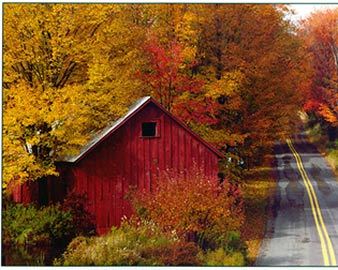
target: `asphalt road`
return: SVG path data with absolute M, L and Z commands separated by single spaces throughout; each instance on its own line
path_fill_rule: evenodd
M 304 135 L 300 134 L 291 139 L 289 143 L 280 143 L 276 145 L 275 150 L 276 159 L 277 189 L 275 197 L 271 204 L 273 214 L 268 222 L 266 236 L 263 242 L 256 262 L 256 266 L 324 266 L 337 265 L 338 257 L 338 182 L 327 162 L 312 144 L 308 143 Z

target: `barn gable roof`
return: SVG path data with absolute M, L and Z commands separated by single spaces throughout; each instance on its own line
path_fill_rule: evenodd
M 127 113 L 122 117 L 117 120 L 97 134 L 83 147 L 77 155 L 63 158 L 62 162 L 77 162 L 80 160 L 93 149 L 101 142 L 114 132 L 125 123 L 138 112 L 148 104 L 150 103 L 154 104 L 172 119 L 176 122 L 203 144 L 218 156 L 223 158 L 223 154 L 214 147 L 205 141 L 199 136 L 191 130 L 181 121 L 170 113 L 159 103 L 149 96 L 141 98 L 134 103 L 129 109 Z

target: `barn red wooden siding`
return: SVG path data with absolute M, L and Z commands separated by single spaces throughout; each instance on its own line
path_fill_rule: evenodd
M 38 182 L 30 183 L 27 182 L 21 185 L 17 185 L 13 188 L 12 193 L 12 199 L 16 202 L 26 204 L 33 202 L 36 200 L 37 200 L 38 194 L 37 196 L 38 190 Z
M 153 102 L 149 102 L 139 111 L 114 132 L 94 147 L 81 159 L 70 166 L 62 176 L 67 183 L 73 183 L 67 188 L 79 194 L 87 193 L 88 198 L 87 209 L 95 216 L 98 234 L 106 233 L 113 225 L 119 226 L 123 216 L 129 217 L 132 213 L 131 205 L 124 197 L 132 185 L 150 191 L 158 178 L 167 169 L 183 171 L 190 170 L 195 166 L 202 169 L 206 176 L 217 179 L 219 155 L 199 138 L 185 128 L 171 116 L 167 114 Z M 141 137 L 141 127 L 143 122 L 151 122 L 156 121 L 158 128 L 158 137 Z
M 67 189 L 68 183 L 66 183 L 66 179 L 70 179 L 67 174 L 69 170 L 67 170 L 68 166 L 57 166 L 57 170 L 61 176 L 61 177 L 50 176 L 45 178 L 38 181 L 31 182 L 27 182 L 21 185 L 17 185 L 13 187 L 11 194 L 13 201 L 24 204 L 35 203 L 39 205 L 48 203 L 53 202 L 57 202 L 62 201 L 67 194 Z M 46 202 L 42 202 L 41 198 L 45 198 Z M 41 184 L 44 184 L 44 188 L 42 188 Z

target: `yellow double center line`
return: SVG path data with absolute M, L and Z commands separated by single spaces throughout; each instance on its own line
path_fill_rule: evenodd
M 301 158 L 295 149 L 292 143 L 291 139 L 287 139 L 286 141 L 296 160 L 297 166 L 300 172 L 309 197 L 309 199 L 313 215 L 317 230 L 320 240 L 322 251 L 325 266 L 336 266 L 336 260 L 334 251 L 331 240 L 328 234 L 322 215 L 318 200 L 316 194 L 309 178 L 303 166 Z

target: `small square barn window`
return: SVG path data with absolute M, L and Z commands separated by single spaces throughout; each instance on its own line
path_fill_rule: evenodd
M 156 132 L 157 126 L 157 122 L 143 122 L 142 125 L 142 137 L 153 137 L 157 136 Z

